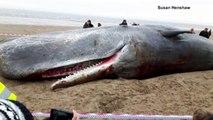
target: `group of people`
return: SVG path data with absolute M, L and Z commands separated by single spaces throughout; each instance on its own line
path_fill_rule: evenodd
M 123 22 L 118 25 L 128 25 L 126 20 L 125 19 L 122 21 Z M 132 26 L 138 26 L 140 24 L 138 24 L 134 22 L 133 21 Z
M 199 35 L 200 36 L 204 37 L 209 39 L 209 38 L 211 35 L 211 28 L 208 32 L 208 28 L 206 28 L 200 32 Z M 195 33 L 194 28 L 190 28 L 192 29 L 190 30 L 194 35 Z
M 0 99 L 0 120 L 34 120 L 34 119 L 31 113 L 27 107 L 23 104 L 17 101 L 10 100 Z M 79 116 L 77 112 L 74 109 L 72 112 L 68 112 L 69 115 L 71 115 L 71 119 L 67 116 L 66 115 L 67 111 L 61 112 L 61 111 L 57 114 L 52 117 L 52 112 L 51 110 L 50 117 L 43 119 L 46 120 L 79 120 Z M 194 111 L 192 118 L 192 120 L 213 120 L 213 113 L 210 112 L 206 110 L 202 109 L 197 109 L 199 110 Z
M 211 35 L 211 28 L 208 32 L 208 28 L 206 28 L 200 32 L 199 35 L 204 37 L 209 38 Z M 83 28 L 90 28 L 95 26 L 91 23 L 91 20 L 88 20 L 84 23 Z M 123 26 L 128 25 L 127 21 L 125 19 L 118 25 L 125 25 Z M 132 26 L 137 26 L 140 24 L 132 23 Z M 190 30 L 194 35 L 195 33 L 195 32 L 193 28 Z M 100 27 L 102 26 L 101 23 L 98 23 L 97 26 Z
M 90 28 L 95 26 L 91 23 L 91 20 L 88 20 L 84 23 L 83 28 Z M 102 26 L 101 23 L 98 23 L 97 26 L 100 27 Z
M 94 27 L 94 26 L 91 21 L 92 20 L 88 20 L 84 23 L 83 28 L 90 28 Z M 128 25 L 126 20 L 125 19 L 118 25 L 125 25 L 123 26 Z M 138 24 L 134 22 L 133 24 L 132 22 L 132 26 L 138 26 L 140 24 Z M 101 27 L 102 26 L 100 22 L 99 24 L 98 22 L 97 27 Z

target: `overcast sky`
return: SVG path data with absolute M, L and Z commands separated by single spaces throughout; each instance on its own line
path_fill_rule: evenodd
M 108 17 L 114 17 L 130 19 L 135 19 L 165 21 L 178 22 L 189 23 L 202 24 L 213 25 L 213 0 L 0 0 L 0 8 L 7 8 L 22 9 L 29 10 L 44 11 L 59 12 L 76 14 L 87 15 L 101 16 Z M 185 6 L 190 7 L 190 10 L 172 10 L 174 9 L 166 10 L 159 10 L 157 6 Z

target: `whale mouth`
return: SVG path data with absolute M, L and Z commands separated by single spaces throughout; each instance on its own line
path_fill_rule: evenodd
M 72 75 L 80 71 L 90 67 L 94 67 L 103 63 L 103 61 L 104 61 L 109 58 L 104 58 L 106 59 L 102 59 L 92 60 L 88 61 L 79 63 L 73 65 L 60 67 L 47 70 L 42 73 L 42 78 L 50 79 L 51 78 L 58 78 L 70 75 Z
M 105 58 L 96 59 L 78 63 L 72 65 L 59 67 L 47 70 L 41 73 L 41 77 L 44 79 L 52 79 L 54 78 L 59 79 L 51 85 L 51 89 L 54 90 L 60 88 L 62 88 L 76 85 L 84 83 L 95 80 L 98 78 L 102 78 L 105 76 L 110 74 L 114 72 L 114 66 L 112 65 L 116 64 L 117 61 L 119 61 L 122 51 L 122 49 L 125 47 L 123 46 L 122 46 L 115 52 L 112 55 Z
M 118 55 L 118 53 L 120 53 L 124 47 L 124 45 L 123 45 L 119 47 L 118 47 L 117 51 L 113 54 L 110 56 L 103 58 L 90 60 L 74 64 L 66 66 L 59 67 L 55 68 L 49 69 L 45 71 L 40 74 L 42 78 L 47 79 L 57 78 L 61 78 L 67 76 L 73 75 L 82 71 L 89 68 L 94 68 L 108 63 L 113 61 Z
M 42 75 L 43 78 L 54 78 L 59 77 L 59 79 L 55 82 L 52 84 L 51 88 L 52 90 L 56 89 L 61 88 L 72 86 L 83 83 L 91 81 L 101 77 L 103 77 L 113 72 L 113 68 L 114 69 L 112 65 L 115 64 L 116 61 L 120 55 L 119 55 L 121 52 L 121 50 L 120 50 L 113 55 L 109 57 L 102 59 L 89 61 L 81 63 L 66 67 L 52 69 L 45 72 Z

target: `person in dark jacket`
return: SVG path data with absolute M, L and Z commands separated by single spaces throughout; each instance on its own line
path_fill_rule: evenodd
M 101 23 L 98 23 L 97 26 L 100 27 L 102 26 Z
M 126 20 L 125 19 L 122 21 L 123 22 L 118 25 L 128 25 Z
M 83 28 L 89 28 L 94 27 L 92 23 L 91 24 L 91 20 L 87 20 L 89 21 L 85 22 L 85 25 L 84 23 Z
M 204 37 L 209 38 L 211 35 L 211 28 L 209 32 L 208 29 L 209 28 L 205 28 L 205 29 L 201 31 L 199 35 Z

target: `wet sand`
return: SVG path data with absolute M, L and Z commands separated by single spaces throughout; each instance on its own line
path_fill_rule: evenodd
M 74 109 L 80 112 L 97 112 L 118 113 L 141 114 L 149 114 L 172 115 L 191 115 L 193 111 L 199 108 L 204 108 L 213 111 L 213 70 L 203 71 L 173 74 L 169 75 L 165 75 L 144 80 L 138 80 L 134 79 L 130 80 L 122 79 L 105 79 L 91 82 L 67 88 L 54 91 L 50 91 L 50 86 L 55 80 L 30 81 L 26 82 L 21 81 L 7 80 L 1 77 L 0 79 L 6 86 L 18 96 L 18 100 L 22 102 L 33 112 L 41 111 L 42 112 L 48 112 L 52 108 L 58 108 L 68 110 Z M 21 25 L 23 26 L 15 25 L 0 25 L 0 32 L 4 32 L 26 34 L 42 33 L 42 32 L 63 30 L 72 29 L 76 29 L 75 27 L 71 27 L 29 26 Z M 4 36 L 0 36 L 1 40 Z M 213 40 L 212 35 L 211 38 Z
M 44 26 L 28 25 L 16 25 L 4 24 L 0 24 L 0 33 L 6 33 L 21 34 L 31 35 L 32 34 L 36 34 L 48 32 L 58 31 L 67 30 L 76 29 L 80 27 L 64 26 Z M 6 36 L 2 35 L 0 35 L 0 40 L 2 40 L 6 38 Z

